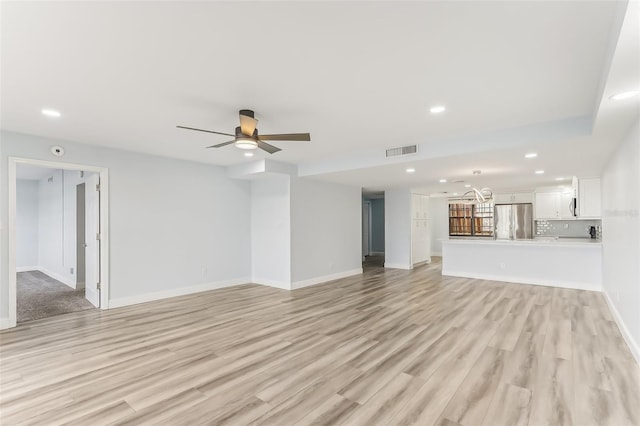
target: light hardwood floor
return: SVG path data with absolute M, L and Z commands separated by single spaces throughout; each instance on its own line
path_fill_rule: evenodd
M 640 425 L 639 371 L 600 293 L 458 278 L 442 278 L 438 262 L 412 271 L 369 269 L 366 274 L 290 292 L 256 285 L 246 285 L 107 311 L 87 311 L 29 323 L 0 334 L 0 423 L 47 425 L 67 423 L 80 425 L 127 424 L 305 425 L 309 424 L 388 425 Z

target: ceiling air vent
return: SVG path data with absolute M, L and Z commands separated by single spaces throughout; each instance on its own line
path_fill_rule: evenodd
M 417 145 L 409 145 L 409 146 L 387 149 L 386 152 L 386 157 L 390 157 L 406 155 L 413 154 L 417 153 Z

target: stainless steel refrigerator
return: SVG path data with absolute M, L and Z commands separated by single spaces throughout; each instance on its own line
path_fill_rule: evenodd
M 533 204 L 507 204 L 505 205 L 496 205 L 494 212 L 495 234 L 496 239 L 533 239 Z

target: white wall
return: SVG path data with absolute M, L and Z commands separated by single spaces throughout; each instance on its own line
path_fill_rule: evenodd
M 292 286 L 295 288 L 341 277 L 362 273 L 361 248 L 362 207 L 361 188 L 291 177 L 291 232 Z
M 274 175 L 267 177 L 260 178 L 251 182 L 251 242 L 252 282 L 288 289 L 290 288 L 291 278 L 290 190 L 289 175 Z
M 639 123 L 636 123 L 608 163 L 602 173 L 603 229 L 603 285 L 605 293 L 611 304 L 627 340 L 640 363 L 640 216 L 640 136 Z
M 38 253 L 38 266 L 41 271 L 54 278 L 74 288 L 76 283 L 71 278 L 69 271 L 64 268 L 64 235 L 63 220 L 64 216 L 63 189 L 63 170 L 55 170 L 48 176 L 38 180 L 38 232 L 39 236 Z
M 135 153 L 131 152 L 2 131 L 0 146 L 0 163 L 6 165 L 10 156 L 108 167 L 110 176 L 110 285 L 112 306 L 152 299 L 161 296 L 165 297 L 189 290 L 248 282 L 251 274 L 250 243 L 250 182 L 228 179 L 223 168 L 202 164 Z M 2 166 L 0 177 L 0 217 L 2 224 L 0 244 L 0 318 L 8 318 L 8 230 L 5 225 L 8 212 L 8 197 L 7 168 Z M 53 145 L 62 145 L 67 152 L 62 159 L 51 155 L 49 149 Z
M 429 206 L 429 215 L 431 255 L 436 256 L 442 256 L 442 248 L 441 239 L 448 239 L 449 230 L 448 215 L 448 199 L 439 197 L 430 197 Z
M 38 265 L 38 180 L 17 180 L 16 185 L 16 264 L 18 271 L 23 270 L 32 270 L 37 269 Z
M 411 194 L 410 188 L 401 188 L 399 189 L 392 189 L 385 191 L 385 267 L 393 268 L 412 269 L 411 256 Z

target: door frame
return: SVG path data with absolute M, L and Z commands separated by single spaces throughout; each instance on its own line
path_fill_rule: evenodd
M 108 168 L 79 164 L 47 161 L 18 157 L 8 157 L 8 211 L 9 245 L 8 255 L 9 269 L 9 321 L 8 328 L 16 327 L 17 321 L 17 298 L 16 253 L 16 168 L 18 164 L 23 164 L 51 168 L 92 172 L 98 173 L 100 177 L 100 191 L 99 195 L 100 203 L 100 280 L 101 287 L 100 292 L 100 309 L 109 309 L 109 292 L 110 288 L 109 265 L 109 173 Z

